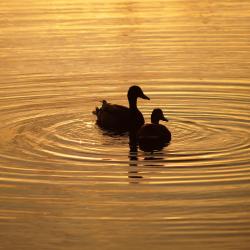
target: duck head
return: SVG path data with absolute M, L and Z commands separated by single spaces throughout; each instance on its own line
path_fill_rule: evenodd
M 128 96 L 129 103 L 133 105 L 134 104 L 136 105 L 137 98 L 140 98 L 150 100 L 150 98 L 145 95 L 142 90 L 139 86 L 133 85 L 135 86 L 131 86 L 128 91 L 127 98 Z
M 164 121 L 168 121 L 169 120 L 165 117 L 164 116 L 163 111 L 161 109 L 157 108 L 158 109 L 154 109 L 151 115 L 151 122 L 154 124 L 158 124 L 160 120 Z

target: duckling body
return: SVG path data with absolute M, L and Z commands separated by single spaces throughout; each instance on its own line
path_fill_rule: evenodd
M 131 86 L 128 91 L 128 95 L 129 107 L 121 106 L 123 105 L 111 104 L 104 100 L 101 107 L 96 109 L 94 113 L 97 117 L 97 124 L 102 128 L 118 132 L 124 132 L 132 130 L 138 130 L 144 123 L 144 118 L 142 114 L 137 107 L 137 98 L 149 99 L 143 92 L 140 87 L 136 86 Z
M 152 124 L 146 124 L 139 129 L 138 134 L 138 140 L 139 146 L 142 150 L 147 151 L 159 150 L 161 149 L 168 144 L 171 140 L 171 133 L 164 125 L 160 124 L 159 125 L 159 120 L 168 121 L 164 116 L 162 110 L 160 109 L 156 109 L 152 111 L 151 120 Z

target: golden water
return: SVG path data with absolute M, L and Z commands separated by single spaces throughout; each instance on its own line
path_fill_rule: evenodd
M 250 2 L 234 0 L 168 0 L 164 1 L 132 0 L 52 0 L 0 1 L 0 229 L 1 249 L 192 249 L 250 249 L 250 178 L 249 121 L 250 101 L 249 97 L 250 77 Z M 160 107 L 170 120 L 167 125 L 173 136 L 171 144 L 162 151 L 151 154 L 140 152 L 130 155 L 127 136 L 117 136 L 108 134 L 97 127 L 92 112 L 102 99 L 126 105 L 126 93 L 129 85 L 137 83 L 152 100 L 139 100 L 139 107 L 148 122 L 153 108 Z

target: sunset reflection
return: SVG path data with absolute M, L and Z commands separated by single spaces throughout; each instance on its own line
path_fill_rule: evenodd
M 205 249 L 231 249 L 244 250 L 249 248 L 249 238 L 250 169 L 249 104 L 250 74 L 249 25 L 250 1 L 223 0 L 219 1 L 175 0 L 158 1 L 138 0 L 74 0 L 70 1 L 62 0 L 13 0 L 0 2 L 0 55 L 1 59 L 0 110 L 0 220 L 2 249 L 144 249 Z M 153 109 L 161 109 L 169 120 L 164 126 L 171 132 L 171 142 L 163 147 L 144 150 L 138 146 L 137 131 L 132 144 L 128 131 L 118 134 L 104 129 L 96 124 L 97 116 L 92 113 L 106 101 L 113 104 L 129 107 L 127 92 L 131 85 L 138 85 L 151 100 L 142 99 L 137 102 L 135 111 L 140 110 L 146 123 L 150 123 L 150 117 Z

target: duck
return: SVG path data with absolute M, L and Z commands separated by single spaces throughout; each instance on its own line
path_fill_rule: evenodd
M 147 151 L 160 150 L 165 146 L 171 141 L 171 133 L 168 129 L 168 128 L 158 122 L 161 120 L 167 122 L 168 120 L 164 115 L 162 110 L 159 108 L 152 110 L 151 119 L 151 124 L 146 124 L 141 127 L 138 131 L 137 135 L 139 147 L 141 149 L 144 151 Z
M 103 99 L 101 108 L 97 107 L 93 113 L 95 114 L 97 118 L 96 122 L 100 127 L 110 131 L 121 132 L 121 133 L 129 131 L 137 131 L 145 122 L 144 118 L 142 114 L 137 107 L 137 99 L 140 98 L 150 100 L 150 98 L 144 94 L 141 88 L 136 85 L 132 85 L 128 90 L 127 95 L 129 107 L 124 106 L 116 104 L 112 104 Z

